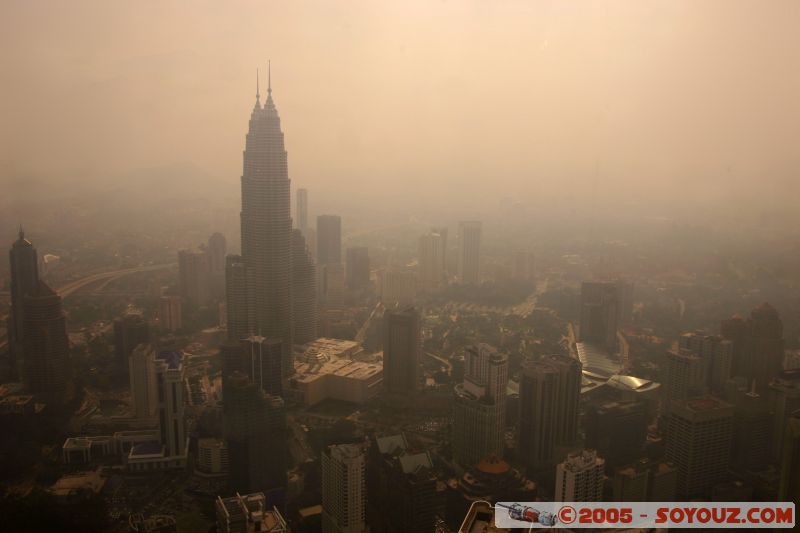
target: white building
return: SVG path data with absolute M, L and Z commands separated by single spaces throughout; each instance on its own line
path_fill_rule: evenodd
M 604 459 L 600 458 L 594 450 L 584 450 L 580 452 L 568 455 L 564 462 L 557 465 L 556 472 L 555 500 L 570 502 L 593 502 L 602 501 L 602 496 L 604 480 Z
M 366 518 L 365 456 L 363 446 L 354 444 L 331 445 L 322 455 L 322 524 L 324 533 L 362 533 L 367 531 Z

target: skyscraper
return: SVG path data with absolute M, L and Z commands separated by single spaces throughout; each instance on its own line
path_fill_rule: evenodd
M 62 298 L 41 280 L 38 285 L 34 292 L 28 292 L 23 299 L 24 316 L 23 321 L 23 342 L 25 381 L 30 392 L 55 408 L 61 405 L 65 399 L 70 347 L 66 330 L 65 315 L 62 309 Z
M 282 377 L 287 373 L 282 371 L 282 348 L 280 339 L 269 339 L 259 336 L 252 336 L 242 340 L 242 350 L 245 357 L 245 368 L 252 382 L 256 384 L 266 393 L 273 396 L 282 396 Z
M 674 403 L 694 397 L 703 395 L 708 392 L 707 381 L 707 368 L 706 361 L 694 352 L 679 349 L 668 351 L 664 392 L 664 410 L 668 411 Z
M 566 502 L 597 502 L 602 501 L 602 496 L 604 480 L 604 459 L 600 458 L 594 450 L 584 450 L 578 453 L 571 454 L 562 462 L 557 465 L 556 472 L 556 485 L 554 495 L 555 501 Z
M 647 433 L 647 424 L 648 420 L 644 403 L 636 401 L 625 401 L 623 402 L 606 402 L 599 405 L 593 404 L 588 407 L 585 418 L 586 446 L 597 451 L 606 460 L 606 467 L 611 471 L 617 467 L 631 462 L 640 457 Z
M 20 227 L 18 237 L 9 252 L 11 283 L 10 287 L 11 297 L 11 306 L 8 318 L 9 357 L 10 375 L 12 380 L 19 379 L 21 367 L 24 357 L 24 299 L 26 295 L 35 293 L 39 286 L 38 262 L 36 250 L 30 241 L 26 239 L 22 227 Z
M 253 333 L 254 322 L 253 315 L 253 300 L 252 295 L 248 290 L 248 270 L 241 256 L 235 255 L 228 255 L 226 259 L 226 296 L 227 318 L 227 331 L 229 340 L 237 341 L 246 337 Z
M 444 280 L 443 239 L 439 233 L 430 232 L 421 236 L 419 240 L 419 280 L 422 289 L 428 292 L 434 291 L 440 287 Z
M 349 290 L 358 290 L 369 286 L 370 280 L 370 261 L 369 252 L 367 247 L 352 247 L 347 249 L 346 254 L 346 284 Z
M 479 284 L 481 280 L 480 263 L 480 252 L 482 225 L 481 221 L 463 221 L 459 223 L 459 253 L 458 272 L 460 284 Z
M 420 320 L 418 312 L 413 307 L 400 311 L 387 311 L 384 316 L 383 357 L 384 375 L 384 383 L 387 390 L 393 393 L 406 393 L 419 390 L 421 386 L 421 377 L 420 370 L 422 350 L 422 344 L 420 326 Z
M 321 266 L 333 263 L 342 263 L 341 250 L 341 217 L 337 215 L 321 215 L 317 217 L 317 229 L 316 233 L 317 243 L 317 264 Z
M 292 252 L 291 248 L 290 181 L 288 176 L 287 153 L 284 147 L 284 137 L 279 116 L 273 100 L 270 80 L 267 99 L 262 109 L 260 102 L 260 95 L 257 90 L 255 106 L 251 114 L 243 158 L 241 227 L 242 257 L 246 272 L 247 294 L 253 299 L 250 313 L 240 307 L 246 303 L 242 298 L 229 299 L 228 313 L 236 317 L 250 316 L 251 322 L 246 329 L 248 333 L 282 340 L 284 369 L 292 368 L 292 349 L 291 266 Z M 240 308 L 230 309 L 231 303 Z
M 321 307 L 328 308 L 340 308 L 344 306 L 345 288 L 345 272 L 343 263 L 328 263 L 321 266 Z
M 292 319 L 294 341 L 298 344 L 305 344 L 317 338 L 317 290 L 316 286 L 317 280 L 316 268 L 300 229 L 293 230 L 292 241 L 293 250 L 292 261 Z
M 115 363 L 117 368 L 124 371 L 128 369 L 128 359 L 133 351 L 139 344 L 149 342 L 149 325 L 144 319 L 141 311 L 129 309 L 121 317 L 114 320 L 114 331 Z
M 305 239 L 307 237 L 308 227 L 308 191 L 304 188 L 298 188 L 296 192 L 296 206 L 297 228 Z
M 129 379 L 133 411 L 134 416 L 139 419 L 147 419 L 155 416 L 158 406 L 158 393 L 156 386 L 155 349 L 149 343 L 140 343 L 132 352 L 127 360 L 129 371 Z
M 696 331 L 686 333 L 681 336 L 678 343 L 678 350 L 683 353 L 695 354 L 703 360 L 705 385 L 707 389 L 717 396 L 723 394 L 726 382 L 731 376 L 731 369 L 733 353 L 733 343 L 719 335 L 709 335 Z
M 210 295 L 210 280 L 209 257 L 205 250 L 181 250 L 178 254 L 179 278 L 179 292 L 184 302 L 194 305 L 201 305 L 208 302 Z
M 366 522 L 366 497 L 365 454 L 362 446 L 355 444 L 330 445 L 322 454 L 322 492 L 323 522 L 322 532 L 327 533 L 363 533 L 367 531 Z
M 449 267 L 448 266 L 448 228 L 445 226 L 431 228 L 430 233 L 434 233 L 440 235 L 441 247 L 441 253 L 442 271 L 445 276 L 447 275 Z
M 689 498 L 707 495 L 712 486 L 723 480 L 729 464 L 733 426 L 734 406 L 710 396 L 675 402 L 667 417 L 666 458 L 678 468 L 678 496 Z
M 731 371 L 732 375 L 745 377 L 749 383 L 755 379 L 757 392 L 765 393 L 771 380 L 777 376 L 783 368 L 784 353 L 783 324 L 776 310 L 769 304 L 765 302 L 753 310 L 747 319 L 736 316 L 721 323 L 721 335 L 733 343 Z
M 580 342 L 586 342 L 596 344 L 610 350 L 615 350 L 617 343 L 616 337 L 617 333 L 620 305 L 617 284 L 610 282 L 583 282 L 581 288 L 581 297 L 579 338 Z
M 164 351 L 157 354 L 155 361 L 156 386 L 158 402 L 158 415 L 161 441 L 165 449 L 165 455 L 169 457 L 186 456 L 188 445 L 185 423 L 184 396 L 184 369 L 181 352 L 171 351 Z
M 778 496 L 778 501 L 792 501 L 796 502 L 800 501 L 800 411 L 796 411 L 788 420 L 784 436 L 783 450 L 781 460 L 781 478 Z
M 182 313 L 181 298 L 176 295 L 165 295 L 161 297 L 159 304 L 159 311 L 160 327 L 167 331 L 174 332 L 182 328 Z

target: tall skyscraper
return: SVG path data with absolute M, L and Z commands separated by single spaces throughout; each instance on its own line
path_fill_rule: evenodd
M 584 450 L 578 453 L 570 454 L 563 462 L 558 464 L 556 470 L 556 485 L 554 495 L 555 501 L 566 502 L 597 502 L 602 501 L 602 496 L 604 480 L 604 459 L 600 458 L 594 450 Z
M 298 188 L 296 192 L 296 206 L 297 228 L 305 239 L 307 237 L 308 229 L 308 191 L 304 188 Z
M 247 375 L 240 372 L 233 372 L 227 379 L 223 409 L 224 433 L 229 451 L 230 477 L 229 486 L 237 492 L 265 491 L 286 486 L 287 460 L 286 412 L 282 398 L 265 393 L 257 384 L 251 382 Z
M 666 458 L 678 468 L 678 496 L 686 498 L 701 497 L 707 495 L 713 486 L 723 480 L 729 465 L 733 428 L 734 406 L 710 396 L 674 402 L 671 412 L 667 415 Z
M 706 394 L 709 390 L 707 384 L 707 366 L 706 361 L 694 352 L 679 349 L 667 351 L 666 377 L 664 385 L 664 410 L 669 411 L 674 403 Z
M 326 533 L 363 533 L 367 532 L 366 519 L 366 495 L 365 456 L 362 446 L 353 444 L 330 445 L 322 454 L 322 531 Z
M 292 368 L 292 305 L 291 298 L 292 250 L 291 243 L 290 184 L 284 138 L 278 113 L 273 100 L 270 80 L 266 102 L 262 109 L 258 89 L 254 108 L 251 114 L 243 158 L 241 228 L 242 253 L 247 291 L 252 303 L 250 312 L 245 311 L 240 307 L 246 302 L 241 298 L 228 299 L 228 313 L 237 317 L 250 316 L 251 320 L 246 329 L 247 334 L 255 334 L 282 340 L 284 369 Z M 238 305 L 240 309 L 231 309 L 231 304 Z
M 384 316 L 383 357 L 384 384 L 388 391 L 394 393 L 406 393 L 419 390 L 421 386 L 421 369 L 422 343 L 420 325 L 420 318 L 418 313 L 413 307 L 400 311 L 387 311 Z
M 159 323 L 161 328 L 167 331 L 174 332 L 182 328 L 182 311 L 181 298 L 176 295 L 165 295 L 161 297 L 159 304 Z
M 343 263 L 329 263 L 321 266 L 321 306 L 325 308 L 340 308 L 344 306 L 345 290 L 345 271 Z
M 208 302 L 210 295 L 210 280 L 209 257 L 205 250 L 181 250 L 178 254 L 179 278 L 179 293 L 185 303 L 196 305 L 201 305 Z
M 155 350 L 150 343 L 140 343 L 132 352 L 128 358 L 129 378 L 133 412 L 134 416 L 139 419 L 148 419 L 156 416 L 158 405 L 158 392 L 156 385 Z
M 506 356 L 497 352 L 493 347 L 485 344 L 480 344 L 465 348 L 465 373 L 463 383 L 455 386 L 455 400 L 453 410 L 453 426 L 452 445 L 455 460 L 464 467 L 475 466 L 480 460 L 490 456 L 502 457 L 504 449 L 504 440 L 506 401 L 506 392 L 508 381 L 508 361 Z
M 40 398 L 54 408 L 61 406 L 65 399 L 69 365 L 69 345 L 61 297 L 41 280 L 34 292 L 28 292 L 23 298 L 23 342 L 25 381 L 31 394 Z
M 617 345 L 617 335 L 619 312 L 619 297 L 616 283 L 608 282 L 583 282 L 581 289 L 581 299 L 579 337 L 580 341 L 599 345 L 609 350 L 615 350 Z
M 269 339 L 259 336 L 252 336 L 242 340 L 242 351 L 246 359 L 244 365 L 252 382 L 256 384 L 266 393 L 273 396 L 282 396 L 282 377 L 287 373 L 282 371 L 282 348 L 280 339 Z
M 253 329 L 255 322 L 253 316 L 253 308 L 254 304 L 252 294 L 248 290 L 248 269 L 241 257 L 237 255 L 228 255 L 226 259 L 226 296 L 227 318 L 227 331 L 229 340 L 237 341 L 246 337 L 253 333 Z
M 588 407 L 585 418 L 586 446 L 597 451 L 606 460 L 606 466 L 611 472 L 615 468 L 631 462 L 641 457 L 647 433 L 647 425 L 648 419 L 644 403 L 636 401 L 625 401 L 623 402 L 607 402 L 599 405 L 593 404 Z
M 419 240 L 419 279 L 421 288 L 427 292 L 431 292 L 436 290 L 442 286 L 444 280 L 443 239 L 439 233 L 430 232 L 421 236 Z
M 114 320 L 114 331 L 115 363 L 118 369 L 124 369 L 123 372 L 128 369 L 128 359 L 133 351 L 139 344 L 149 342 L 150 338 L 149 327 L 148 323 L 145 321 L 141 311 L 129 309 L 120 317 Z
M 316 232 L 317 244 L 317 264 L 321 266 L 333 263 L 342 263 L 341 250 L 341 217 L 337 215 L 321 215 L 317 217 L 317 228 Z
M 458 272 L 460 284 L 479 284 L 481 281 L 480 262 L 480 252 L 482 225 L 481 221 L 463 221 L 459 223 L 459 253 Z
M 741 376 L 746 378 L 748 383 L 755 380 L 757 392 L 764 393 L 768 387 L 771 380 L 778 376 L 783 368 L 784 353 L 783 324 L 776 310 L 769 303 L 763 303 L 752 311 L 747 319 L 736 316 L 721 323 L 721 335 L 733 343 L 731 372 L 733 376 Z
M 12 380 L 19 379 L 24 356 L 24 299 L 26 295 L 37 292 L 39 285 L 38 262 L 36 250 L 30 241 L 26 239 L 22 227 L 20 227 L 18 237 L 9 252 L 11 283 L 10 287 L 11 297 L 11 305 L 8 317 L 8 341 L 10 376 Z
M 731 369 L 733 353 L 733 343 L 719 335 L 709 335 L 697 331 L 685 333 L 681 336 L 678 343 L 678 350 L 683 353 L 694 354 L 703 360 L 705 385 L 707 389 L 716 395 L 722 395 L 727 381 L 731 376 Z
M 550 467 L 553 463 L 556 445 L 573 443 L 577 436 L 578 412 L 582 376 L 580 362 L 567 356 L 551 355 L 538 360 L 524 363 L 520 382 L 518 446 L 523 461 L 530 470 L 538 470 Z
M 155 361 L 156 386 L 158 402 L 158 415 L 161 441 L 165 448 L 165 455 L 170 457 L 179 456 L 186 456 L 188 445 L 185 423 L 184 376 L 184 369 L 181 352 L 171 351 L 164 351 L 157 354 Z
M 369 252 L 367 247 L 352 247 L 347 249 L 346 254 L 346 284 L 349 290 L 358 290 L 368 287 L 370 282 L 370 261 Z
M 304 344 L 312 341 L 317 338 L 317 311 L 318 307 L 317 300 L 317 278 L 316 267 L 312 259 L 306 242 L 300 230 L 293 230 L 292 241 L 293 250 L 292 261 L 292 304 L 294 340 L 297 344 Z

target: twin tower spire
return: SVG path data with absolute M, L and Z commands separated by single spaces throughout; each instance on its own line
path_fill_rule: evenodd
M 268 93 L 267 102 L 271 101 L 271 95 L 272 91 L 271 86 L 271 61 L 268 61 L 268 87 L 267 91 Z M 257 86 L 256 99 L 256 104 L 260 106 L 260 89 L 259 74 L 259 70 L 257 67 L 257 74 L 256 78 Z

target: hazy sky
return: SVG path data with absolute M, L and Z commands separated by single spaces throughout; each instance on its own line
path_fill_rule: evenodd
M 272 60 L 274 97 L 282 117 L 293 185 L 342 192 L 427 190 L 436 195 L 453 188 L 474 199 L 486 193 L 522 197 L 566 190 L 609 189 L 641 199 L 664 191 L 692 197 L 738 198 L 748 183 L 747 195 L 796 199 L 800 172 L 800 6 L 796 0 L 460 1 L 403 0 L 393 1 L 57 1 L 3 0 L 0 9 L 0 182 L 35 176 L 40 179 L 82 182 L 108 179 L 120 171 L 173 164 L 192 165 L 237 190 L 247 121 L 254 100 L 256 67 L 261 68 L 263 88 L 267 58 Z

